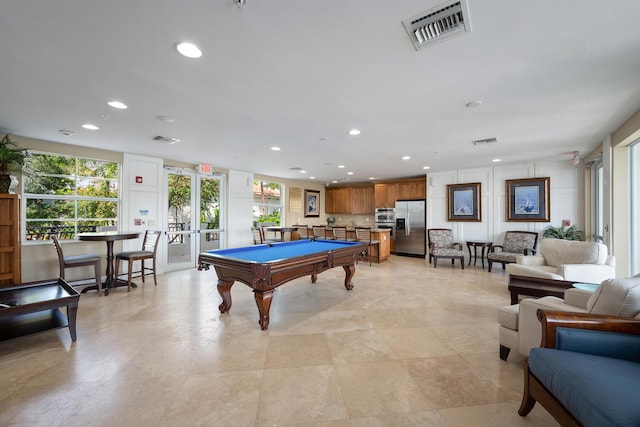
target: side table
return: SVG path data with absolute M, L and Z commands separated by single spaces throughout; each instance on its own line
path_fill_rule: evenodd
M 469 267 L 471 264 L 472 257 L 474 262 L 474 267 L 477 261 L 477 249 L 481 247 L 481 260 L 483 270 L 484 268 L 484 260 L 487 254 L 485 254 L 485 250 L 490 246 L 492 242 L 480 241 L 467 241 L 466 243 L 469 253 Z M 473 246 L 473 254 L 471 249 Z

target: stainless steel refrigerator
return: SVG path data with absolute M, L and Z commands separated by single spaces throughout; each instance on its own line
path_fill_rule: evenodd
M 424 258 L 426 254 L 426 231 L 425 227 L 426 219 L 426 204 L 425 200 L 412 200 L 408 201 L 398 200 L 395 205 L 395 218 L 396 223 L 395 228 L 395 254 L 399 255 L 420 257 Z

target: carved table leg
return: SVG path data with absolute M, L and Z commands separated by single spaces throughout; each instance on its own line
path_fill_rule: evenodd
M 269 315 L 270 307 L 275 290 L 267 291 L 268 292 L 256 291 L 254 289 L 254 296 L 259 312 L 259 323 L 262 330 L 267 330 L 269 323 Z
M 354 286 L 351 280 L 353 277 L 355 273 L 355 266 L 356 265 L 353 264 L 349 265 L 342 266 L 345 271 L 346 275 L 344 285 L 347 290 L 352 290 Z
M 317 275 L 318 274 L 314 273 L 311 275 L 311 279 L 312 283 L 315 283 L 317 280 Z
M 231 292 L 230 293 L 231 288 L 235 281 L 228 281 L 218 280 L 217 288 L 220 295 L 222 299 L 222 303 L 218 306 L 221 313 L 228 313 L 232 305 Z

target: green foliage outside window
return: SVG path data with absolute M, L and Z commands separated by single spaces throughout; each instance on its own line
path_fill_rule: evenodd
M 74 238 L 76 231 L 94 231 L 96 226 L 115 225 L 117 221 L 118 205 L 118 164 L 114 162 L 40 153 L 33 153 L 25 162 L 25 166 L 36 172 L 26 178 L 24 184 L 24 195 L 26 203 L 25 216 L 27 232 L 25 239 L 30 240 L 49 239 L 51 234 L 57 234 L 64 238 Z

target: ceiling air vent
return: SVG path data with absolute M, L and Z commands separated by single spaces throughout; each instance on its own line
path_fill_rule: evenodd
M 410 18 L 402 21 L 412 42 L 416 50 L 441 42 L 454 36 L 463 34 L 471 31 L 471 26 L 467 4 L 465 0 L 442 3 L 441 4 L 422 13 L 415 15 Z
M 162 136 L 158 135 L 153 138 L 153 140 L 160 142 L 166 143 L 171 145 L 176 143 L 180 141 L 180 140 L 175 138 Z
M 489 138 L 487 139 L 481 139 L 472 141 L 473 145 L 482 145 L 486 144 L 497 143 L 497 139 L 495 138 Z

